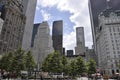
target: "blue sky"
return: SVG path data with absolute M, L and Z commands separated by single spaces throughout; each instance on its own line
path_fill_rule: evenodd
M 56 20 L 63 20 L 63 30 L 64 34 L 63 39 L 63 45 L 67 50 L 70 49 L 74 49 L 74 48 L 76 45 L 76 35 L 75 31 L 76 27 L 82 27 L 80 26 L 84 27 L 85 39 L 85 43 L 87 47 L 91 48 L 92 44 L 92 38 L 90 22 L 89 15 L 88 4 L 88 0 L 38 0 L 37 3 L 35 18 L 34 24 L 35 23 L 39 23 L 43 21 L 48 21 L 50 28 L 51 31 L 52 29 L 52 22 Z
M 63 32 L 65 35 L 66 33 L 69 34 L 72 30 L 73 32 L 73 28 L 70 28 L 74 26 L 74 23 L 71 23 L 70 19 L 69 21 L 69 18 L 71 14 L 67 11 L 60 11 L 54 7 L 50 8 L 46 7 L 48 8 L 44 8 L 40 6 L 38 7 L 41 9 L 37 9 L 36 12 L 35 19 L 35 23 L 37 23 L 41 22 L 45 20 L 46 22 L 47 20 L 51 28 L 52 26 L 52 22 L 56 20 L 63 20 L 64 24 L 62 25 L 64 26 L 63 29 L 64 27 Z M 47 18 L 43 17 L 46 13 L 46 17 Z

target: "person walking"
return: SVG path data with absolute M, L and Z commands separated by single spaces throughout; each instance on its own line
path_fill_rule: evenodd
M 43 80 L 42 74 L 40 77 L 40 80 Z
M 0 69 L 0 80 L 2 80 L 2 76 L 1 71 Z

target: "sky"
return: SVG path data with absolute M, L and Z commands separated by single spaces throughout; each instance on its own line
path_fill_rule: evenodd
M 37 5 L 36 10 L 34 23 L 41 23 L 43 21 L 48 21 L 50 28 L 51 32 L 52 30 L 52 25 L 53 21 L 59 20 L 63 20 L 63 47 L 67 48 L 65 49 L 67 50 L 74 49 L 76 45 L 76 27 L 84 27 L 85 41 L 86 48 L 87 47 L 91 48 L 93 43 L 92 40 L 91 26 L 90 21 L 88 5 L 88 0 L 37 0 Z

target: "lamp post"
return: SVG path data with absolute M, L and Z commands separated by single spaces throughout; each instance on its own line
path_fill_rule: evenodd
M 36 67 L 34 70 L 35 74 L 34 79 L 36 80 Z

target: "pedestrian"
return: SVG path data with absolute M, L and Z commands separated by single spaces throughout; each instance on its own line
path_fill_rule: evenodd
M 40 80 L 43 80 L 42 74 L 40 77 Z
M 1 71 L 0 69 L 0 80 L 2 80 L 2 76 Z

